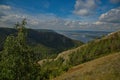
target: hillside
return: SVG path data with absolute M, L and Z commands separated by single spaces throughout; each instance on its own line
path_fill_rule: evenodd
M 57 56 L 56 60 L 59 58 L 63 58 L 65 63 L 66 61 L 71 65 L 75 65 L 91 60 L 101 56 L 107 55 L 114 52 L 119 52 L 120 50 L 120 31 L 118 31 L 116 32 L 111 33 L 104 37 L 100 39 L 97 39 L 81 46 L 74 49 L 69 50 L 61 53 Z
M 119 53 L 111 54 L 107 56 L 93 60 L 89 62 L 84 63 L 80 65 L 74 67 L 69 70 L 64 74 L 60 76 L 53 80 L 120 80 L 120 66 L 119 68 L 120 64 L 119 62 L 120 60 L 120 51 Z
M 81 46 L 74 49 L 68 50 L 63 52 L 59 54 L 58 55 L 54 60 L 56 61 L 57 60 L 60 58 L 64 59 L 63 60 L 63 63 L 66 63 L 64 64 L 68 63 L 70 65 L 74 65 L 72 66 L 88 61 L 102 56 L 107 55 L 114 52 L 119 52 L 120 50 L 120 31 L 115 32 L 111 33 L 106 36 L 101 38 L 102 39 L 97 39 L 88 43 L 85 44 Z M 38 62 L 41 63 L 41 62 L 42 61 Z
M 30 29 L 27 29 L 28 35 L 27 40 L 27 44 L 29 44 L 29 50 L 33 51 L 35 52 L 30 52 L 33 54 L 28 54 L 33 57 L 29 58 L 33 61 L 38 63 L 39 65 L 40 63 L 40 74 L 41 80 L 47 80 L 52 79 L 63 74 L 67 71 L 74 71 L 74 66 L 78 65 L 94 60 L 98 58 L 103 57 L 110 54 L 114 54 L 118 52 L 120 52 L 120 31 L 115 32 L 111 33 L 106 36 L 101 38 L 102 39 L 97 39 L 88 43 L 84 44 L 76 48 L 74 47 L 78 44 L 80 45 L 79 42 L 74 41 L 62 35 L 60 35 L 53 31 L 47 31 L 45 30 L 41 32 L 41 30 L 38 31 Z M 51 56 L 49 56 L 53 54 L 48 55 L 49 51 L 54 52 L 56 49 L 56 54 L 58 50 L 58 52 L 60 52 L 60 50 L 64 52 L 59 53 L 58 56 L 55 58 L 54 58 Z M 12 32 L 11 31 L 11 29 L 8 29 L 5 33 L 1 35 L 9 35 L 8 33 Z M 12 33 L 16 36 L 17 31 L 15 30 L 12 30 L 16 32 Z M 3 36 L 0 38 L 2 39 L 5 37 Z M 11 50 L 13 50 L 12 52 L 15 50 L 13 49 Z M 110 69 L 114 71 L 114 70 L 110 68 Z M 67 50 L 67 51 L 63 51 L 65 50 Z M 107 63 L 108 62 L 104 63 L 107 64 Z M 70 49 L 70 50 L 69 50 L 66 49 Z M 43 53 L 45 54 L 40 54 Z M 70 68 L 73 67 L 72 69 Z M 2 31 L 4 31 L 3 29 Z M 14 43 L 14 41 L 12 42 Z M 14 45 L 16 44 L 12 44 Z M 73 48 L 71 49 L 69 48 Z M 105 62 L 104 60 L 103 62 Z M 113 72 L 112 74 L 114 74 Z M 105 78 L 107 78 L 106 76 Z M 57 47 L 58 46 L 60 47 Z M 51 51 L 52 50 L 54 51 Z M 41 60 L 42 59 L 44 60 Z M 4 63 L 4 60 L 3 61 Z
M 56 31 L 48 30 L 38 30 L 40 31 L 36 30 L 29 29 L 28 32 L 28 37 L 31 43 L 32 42 L 38 44 L 39 44 L 39 43 L 43 45 L 54 49 L 58 51 L 65 50 L 76 46 L 77 45 L 74 40 L 73 40 L 62 35 L 55 32 Z
M 55 32 L 56 31 L 48 30 L 42 30 L 44 29 L 39 30 L 41 29 L 37 30 L 29 29 L 28 28 L 27 33 L 28 31 L 27 42 L 35 52 L 37 56 L 38 55 L 39 55 L 40 52 L 42 56 L 43 55 L 47 55 L 61 52 L 62 51 L 75 47 L 82 44 L 81 42 L 77 41 L 75 41 L 62 35 Z M 3 46 L 4 40 L 5 40 L 7 36 L 11 34 L 16 36 L 17 30 L 10 28 L 0 28 L 0 49 L 1 51 Z
M 101 38 L 102 39 L 97 39 L 86 44 L 80 46 L 74 49 L 71 49 L 63 52 L 59 54 L 58 55 L 56 58 L 52 59 L 46 59 L 38 61 L 38 65 L 39 64 L 41 65 L 43 70 L 46 70 L 47 68 L 47 71 L 50 71 L 49 75 L 48 75 L 50 79 L 52 77 L 53 78 L 62 74 L 71 68 L 71 67 L 82 64 L 89 61 L 102 57 L 107 55 L 112 54 L 119 52 L 120 52 L 120 31 L 118 31 L 116 32 L 111 33 L 106 36 Z

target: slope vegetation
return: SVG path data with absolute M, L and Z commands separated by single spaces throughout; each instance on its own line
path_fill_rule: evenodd
M 52 59 L 55 61 L 60 59 L 61 58 L 63 59 L 63 63 L 67 64 L 72 65 L 72 66 L 77 65 L 84 62 L 89 61 L 102 56 L 110 54 L 115 52 L 119 52 L 120 50 L 120 31 L 115 32 L 111 33 L 104 37 L 100 39 L 97 39 L 86 44 L 82 45 L 81 46 L 74 49 L 68 50 L 63 52 L 59 54 L 58 55 L 55 59 Z
M 87 62 L 80 65 L 74 67 L 69 70 L 68 71 L 68 72 L 54 79 L 55 80 L 120 80 L 120 66 L 119 68 L 120 64 L 119 62 L 120 60 L 120 51 L 119 53 L 111 54 L 107 56 L 93 60 L 94 61 Z
M 38 29 L 40 30 L 28 29 L 27 32 L 28 32 L 28 36 L 27 39 L 29 43 L 29 44 L 33 45 L 31 44 L 41 44 L 47 47 L 53 48 L 59 50 L 57 49 L 61 50 L 66 49 L 73 47 L 77 45 L 73 40 L 62 35 L 55 32 L 55 31 L 50 30 L 46 30 L 40 29 L 42 30 Z M 16 35 L 17 31 L 17 30 L 10 28 L 0 28 L 0 43 L 5 40 L 8 35 L 12 34 Z
M 54 60 L 60 59 L 58 58 L 63 58 L 64 62 L 63 60 L 63 63 L 66 63 L 73 66 L 76 65 L 77 65 L 84 62 L 89 61 L 102 56 L 107 55 L 111 53 L 118 52 L 120 51 L 120 31 L 115 32 L 111 33 L 104 37 L 100 39 L 98 39 L 83 45 L 77 48 L 73 49 L 63 52 L 57 56 L 58 57 Z
M 46 56 L 50 56 L 68 49 L 73 48 L 84 43 L 77 41 L 75 41 L 60 34 L 56 33 L 56 32 L 51 30 L 47 30 L 41 29 L 42 30 L 27 29 L 28 34 L 27 39 L 27 44 L 32 47 L 30 48 L 33 49 L 35 53 L 34 55 L 39 57 L 39 56 L 43 57 L 41 59 L 45 58 Z M 3 48 L 3 45 L 5 40 L 7 36 L 13 34 L 11 35 L 17 36 L 17 30 L 10 28 L 0 28 L 0 52 Z M 36 59 L 38 60 L 41 58 Z
M 98 39 L 83 45 L 74 49 L 68 50 L 63 52 L 59 54 L 58 55 L 56 58 L 52 59 L 46 59 L 38 61 L 38 65 L 39 63 L 44 71 L 44 69 L 46 70 L 47 68 L 47 72 L 48 71 L 50 75 L 47 76 L 49 76 L 48 79 L 52 77 L 53 78 L 62 74 L 71 68 L 71 67 L 82 64 L 83 63 L 96 59 L 107 55 L 112 54 L 119 52 L 120 52 L 120 31 L 116 31 L 118 32 L 111 33 L 104 37 L 100 39 Z

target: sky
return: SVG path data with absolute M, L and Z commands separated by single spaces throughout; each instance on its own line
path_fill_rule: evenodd
M 43 29 L 62 30 L 102 30 L 106 31 L 111 30 L 120 30 L 120 0 L 0 0 L 0 27 L 13 27 L 16 22 L 20 22 L 21 21 L 25 18 L 27 19 L 27 25 L 25 25 L 29 28 L 38 29 Z

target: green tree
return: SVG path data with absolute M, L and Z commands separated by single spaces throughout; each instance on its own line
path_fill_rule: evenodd
M 8 80 L 34 80 L 38 79 L 39 80 L 40 78 L 40 69 L 35 62 L 34 63 L 32 58 L 33 56 L 33 52 L 26 43 L 27 31 L 25 27 L 26 23 L 26 19 L 25 19 L 20 23 L 22 24 L 18 23 L 15 25 L 17 30 L 18 30 L 18 33 L 16 37 L 15 37 L 11 35 L 7 37 L 4 45 L 4 51 L 2 53 L 0 64 L 0 80 L 5 80 L 3 79 Z

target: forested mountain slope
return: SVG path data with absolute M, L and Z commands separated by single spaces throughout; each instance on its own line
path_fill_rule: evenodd
M 63 52 L 62 53 L 58 55 L 56 59 L 61 58 L 63 58 L 64 61 L 62 62 L 66 62 L 66 61 L 71 65 L 75 65 L 91 60 L 101 56 L 109 54 L 115 52 L 119 52 L 120 50 L 120 31 L 115 32 L 111 33 L 104 37 L 100 39 L 97 39 L 81 46 L 77 48 L 73 49 Z
M 120 52 L 120 31 L 116 31 L 118 32 L 111 33 L 106 36 L 101 38 L 102 39 L 97 39 L 81 46 L 74 49 L 68 50 L 63 52 L 59 54 L 58 55 L 56 58 L 52 59 L 46 59 L 38 61 L 39 64 L 43 66 L 41 67 L 44 69 L 48 68 L 46 69 L 51 72 L 48 74 L 54 74 L 49 76 L 55 77 L 61 74 L 62 74 L 71 68 L 71 67 L 84 63 L 98 58 L 101 57 L 111 54 L 113 54 L 117 52 Z
M 40 56 L 44 57 L 43 58 L 48 55 L 49 56 L 53 54 L 53 55 L 60 52 L 68 49 L 73 48 L 79 45 L 81 45 L 84 43 L 77 41 L 73 40 L 62 35 L 55 32 L 56 31 L 51 30 L 39 29 L 40 30 L 31 29 L 27 29 L 27 44 L 31 46 L 31 50 L 32 48 L 36 54 L 35 55 L 39 57 Z M 0 50 L 4 49 L 3 48 L 3 45 L 5 40 L 8 35 L 12 35 L 16 36 L 17 34 L 17 30 L 12 28 L 0 28 Z

